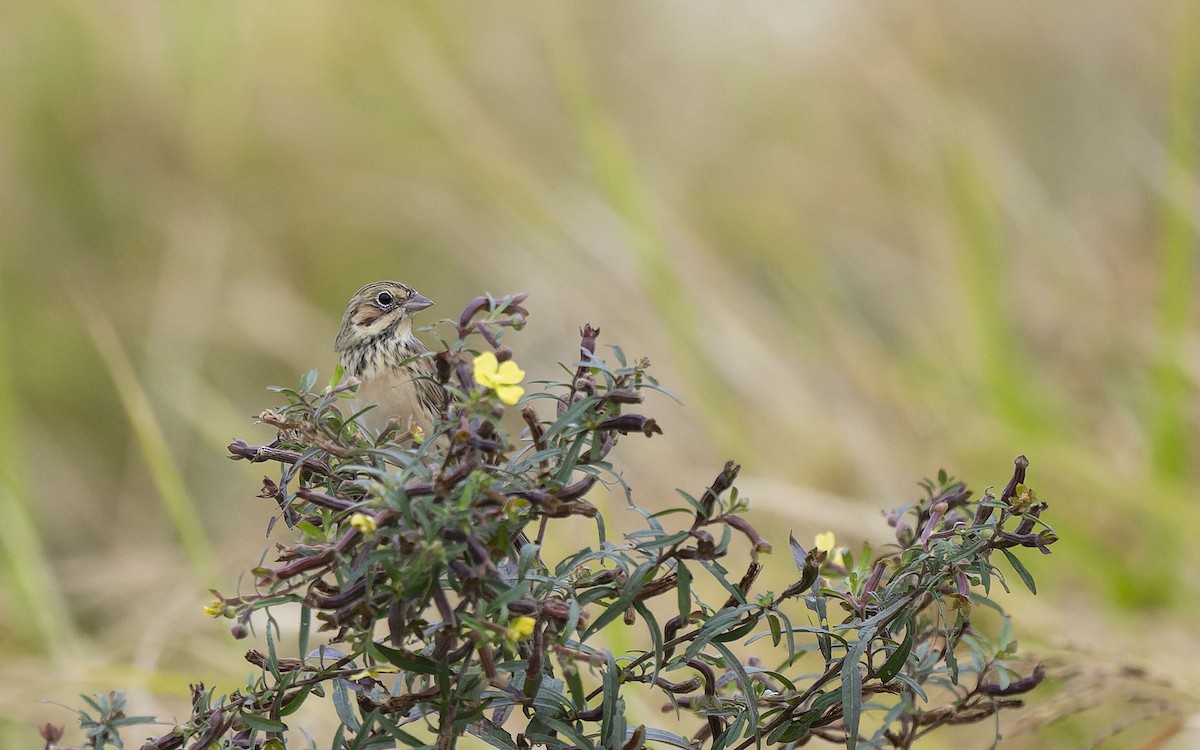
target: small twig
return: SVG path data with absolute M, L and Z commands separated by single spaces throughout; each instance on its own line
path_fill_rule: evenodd
M 230 443 L 227 447 L 233 460 L 247 460 L 253 462 L 259 462 L 272 461 L 290 465 L 301 464 L 303 469 L 326 477 L 334 477 L 334 472 L 328 463 L 319 459 L 305 458 L 303 453 L 281 449 L 270 446 L 252 446 L 239 439 Z

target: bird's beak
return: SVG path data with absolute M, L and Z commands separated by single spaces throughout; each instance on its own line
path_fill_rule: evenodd
M 412 313 L 419 311 L 432 306 L 434 302 L 421 294 L 415 293 L 400 306 L 404 311 Z

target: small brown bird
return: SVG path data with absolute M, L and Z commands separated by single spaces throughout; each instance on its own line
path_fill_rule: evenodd
M 434 366 L 425 347 L 412 331 L 412 321 L 416 313 L 432 305 L 432 301 L 406 285 L 395 281 L 376 281 L 363 287 L 350 299 L 334 346 L 346 373 L 360 380 L 355 412 L 372 403 L 377 406 L 359 417 L 359 422 L 379 432 L 394 418 L 401 430 L 419 428 L 428 436 L 434 421 L 444 408 L 446 393 L 436 379 Z

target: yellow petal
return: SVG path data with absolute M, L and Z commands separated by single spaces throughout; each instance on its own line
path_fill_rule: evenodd
M 497 376 L 497 381 L 503 384 L 510 385 L 514 385 L 522 381 L 525 376 L 525 372 L 519 368 L 517 364 L 511 359 L 499 365 Z
M 400 672 L 399 668 L 391 665 L 375 665 L 357 672 L 348 679 L 356 680 L 370 677 L 374 678 L 384 674 L 394 674 Z
M 832 551 L 836 543 L 834 532 L 828 531 L 816 535 L 814 542 L 814 546 L 818 549 L 827 552 Z
M 514 385 L 498 384 L 495 388 L 497 394 L 501 401 L 510 405 L 516 405 L 526 390 L 523 387 Z
M 474 377 L 477 383 L 486 387 L 492 387 L 499 366 L 497 358 L 493 352 L 487 351 L 477 356 L 474 361 Z
M 376 524 L 374 518 L 365 514 L 359 513 L 354 513 L 349 520 L 350 525 L 362 534 L 368 534 L 376 530 Z
M 519 641 L 527 640 L 533 633 L 536 623 L 535 617 L 522 616 L 513 619 L 506 631 L 506 635 L 510 640 Z

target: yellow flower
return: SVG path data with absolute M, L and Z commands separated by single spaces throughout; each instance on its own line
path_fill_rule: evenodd
M 374 518 L 368 515 L 361 513 L 356 513 L 351 516 L 349 522 L 351 526 L 364 535 L 371 533 L 376 529 L 376 524 Z
M 841 548 L 836 547 L 836 538 L 833 532 L 827 531 L 816 535 L 814 542 L 814 546 L 819 550 L 827 553 L 826 561 L 831 565 L 838 566 L 843 566 L 843 553 Z
M 411 428 L 410 433 L 411 437 L 415 444 L 419 445 L 423 443 L 425 439 L 425 434 L 423 429 L 419 425 L 415 425 Z
M 493 352 L 488 351 L 476 357 L 474 361 L 474 377 L 477 383 L 496 392 L 501 401 L 510 405 L 515 405 L 524 393 L 524 388 L 518 385 L 525 377 L 525 373 L 511 359 L 501 364 Z
M 222 616 L 225 612 L 225 606 L 223 602 L 219 600 L 214 600 L 204 608 L 204 614 L 208 616 L 217 617 Z
M 391 665 L 375 665 L 357 672 L 348 679 L 356 680 L 368 677 L 374 678 L 383 675 L 400 673 L 400 669 Z
M 522 641 L 527 640 L 532 636 L 536 622 L 535 618 L 524 616 L 513 618 L 506 632 L 506 637 L 511 640 L 516 641 Z

